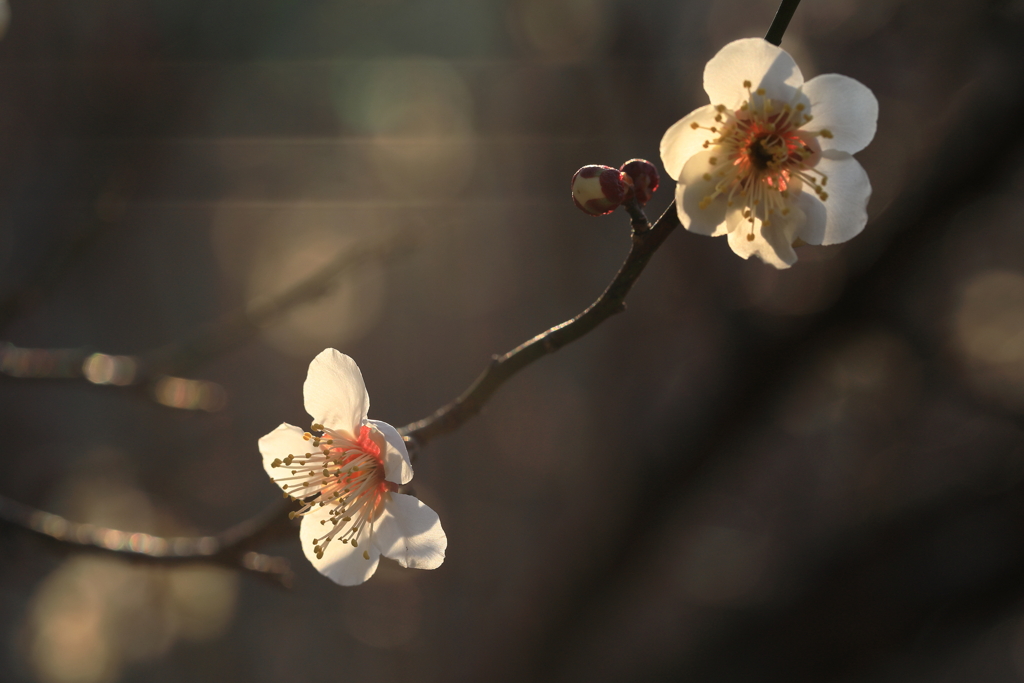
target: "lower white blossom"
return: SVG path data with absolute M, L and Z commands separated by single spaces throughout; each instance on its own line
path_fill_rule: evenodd
M 271 479 L 302 506 L 291 515 L 301 517 L 300 536 L 304 553 L 317 570 L 341 585 L 357 585 L 374 575 L 381 554 L 408 568 L 433 569 L 443 564 L 447 540 L 436 513 L 413 496 L 397 493 L 398 485 L 410 482 L 413 473 L 405 443 L 395 428 L 385 423 L 367 419 L 369 401 L 360 371 L 352 358 L 329 348 L 312 360 L 304 387 L 305 408 L 315 418 L 309 432 L 285 423 L 258 441 L 264 465 Z
M 854 79 L 835 74 L 822 75 L 806 82 L 790 54 L 759 38 L 736 40 L 722 48 L 705 66 L 704 85 L 712 103 L 692 112 L 668 129 L 661 142 L 661 157 L 669 175 L 677 181 L 676 206 L 681 223 L 690 231 L 713 236 L 726 235 L 733 251 L 745 259 L 753 255 L 780 269 L 797 262 L 794 244 L 835 244 L 851 239 L 865 227 L 871 187 L 865 171 L 851 155 L 864 148 L 875 135 L 878 103 L 869 89 Z

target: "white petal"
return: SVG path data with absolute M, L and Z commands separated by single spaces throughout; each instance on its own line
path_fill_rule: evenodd
M 742 218 L 742 210 L 731 210 L 728 218 L 733 227 L 728 239 L 730 246 L 735 253 L 745 259 L 755 255 L 766 263 L 780 269 L 788 268 L 798 260 L 792 245 L 805 220 L 803 210 L 791 205 L 789 215 L 785 217 L 773 216 L 768 227 L 764 226 L 760 219 L 756 219 L 752 230 L 749 221 Z
M 407 484 L 413 477 L 413 471 L 405 443 L 398 431 L 391 425 L 380 421 L 368 420 L 369 424 L 376 428 L 384 437 L 386 441 L 386 446 L 383 456 L 386 480 L 398 484 Z
M 867 221 L 867 205 L 871 192 L 870 181 L 862 166 L 846 152 L 831 150 L 823 153 L 815 169 L 829 177 L 825 189 L 829 196 L 823 203 L 826 214 L 826 220 L 824 230 L 820 243 L 826 245 L 845 242 L 861 232 Z
M 727 201 L 725 196 L 720 195 L 705 208 L 700 208 L 701 201 L 712 194 L 716 183 L 715 179 L 705 180 L 703 176 L 711 171 L 710 158 L 720 153 L 714 148 L 694 155 L 685 164 L 680 175 L 676 196 L 677 212 L 681 222 L 687 230 L 698 234 L 717 236 L 727 233 L 726 216 Z
M 326 506 L 303 517 L 300 527 L 300 539 L 305 556 L 318 571 L 340 585 L 351 586 L 363 583 L 374 574 L 378 565 L 380 552 L 372 543 L 364 543 L 354 548 L 351 543 L 343 544 L 337 537 L 328 544 L 321 559 L 318 559 L 313 549 L 313 540 L 324 536 L 331 528 L 329 517 L 330 506 Z M 364 551 L 368 554 L 369 560 L 363 556 Z M 327 520 L 327 524 L 320 524 L 321 520 Z
M 272 462 L 277 459 L 283 459 L 290 455 L 299 456 L 316 451 L 309 442 L 303 439 L 304 430 L 298 427 L 283 423 L 279 427 L 259 439 L 259 449 L 261 453 L 265 470 L 272 480 L 290 476 L 290 471 L 285 467 L 273 467 Z M 287 482 L 274 482 L 280 485 Z
M 824 204 L 813 192 L 805 190 L 796 195 L 791 204 L 803 211 L 806 219 L 803 225 L 797 232 L 797 237 L 810 245 L 821 245 L 824 239 L 827 219 L 827 212 Z
M 403 567 L 426 569 L 434 569 L 444 562 L 447 539 L 439 521 L 438 514 L 413 496 L 392 493 L 389 500 L 385 502 L 383 513 L 375 525 L 373 542 L 383 555 L 396 561 Z
M 825 74 L 813 78 L 805 84 L 803 91 L 809 100 L 809 112 L 814 118 L 803 127 L 809 131 L 829 130 L 833 135 L 832 139 L 819 137 L 818 141 L 823 150 L 834 149 L 854 154 L 868 145 L 875 135 L 878 115 L 878 102 L 870 89 L 856 80 L 839 74 Z
M 704 87 L 710 98 L 712 104 L 722 104 L 734 110 L 748 97 L 747 89 L 743 87 L 744 80 L 750 80 L 753 89 L 765 88 L 767 97 L 791 103 L 797 90 L 803 83 L 803 76 L 792 57 L 782 49 L 759 38 L 749 38 L 735 41 L 726 45 L 707 63 L 704 73 Z
M 703 151 L 703 143 L 707 140 L 716 136 L 706 129 L 716 125 L 715 117 L 718 113 L 712 105 L 707 105 L 692 112 L 669 128 L 664 135 L 661 141 L 660 148 L 661 159 L 668 175 L 677 181 L 685 164 L 694 154 Z M 696 129 L 692 128 L 692 123 L 696 123 L 703 127 Z
M 305 408 L 315 421 L 330 429 L 345 430 L 356 437 L 369 408 L 369 400 L 359 368 L 350 357 L 334 349 L 325 349 L 311 363 L 303 388 Z

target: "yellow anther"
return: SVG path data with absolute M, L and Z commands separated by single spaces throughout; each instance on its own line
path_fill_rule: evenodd
M 827 129 L 823 129 L 819 132 L 821 136 L 827 139 L 832 139 L 833 135 L 831 131 Z
M 358 547 L 358 543 L 356 539 L 353 538 L 351 541 L 352 546 L 354 547 Z
M 822 201 L 827 200 L 828 196 L 828 192 L 821 191 L 819 194 L 820 198 Z
M 766 90 L 763 88 L 759 88 L 756 92 L 758 95 L 763 96 L 766 94 Z
M 796 112 L 801 112 L 805 109 L 805 105 L 801 103 L 798 103 L 795 107 Z
M 307 441 L 309 441 L 312 437 L 312 435 L 310 433 L 306 432 L 303 435 L 303 439 Z
M 710 204 L 712 200 L 711 197 L 704 197 L 699 203 L 699 209 L 703 210 L 707 209 Z
M 712 177 L 710 173 L 706 173 L 702 176 L 705 181 L 711 181 L 712 179 Z
M 747 80 L 744 80 L 743 85 L 744 88 L 748 88 L 748 89 L 753 86 L 752 85 L 751 81 Z
M 369 560 L 370 558 L 368 552 L 369 551 L 364 550 L 363 554 L 363 558 L 366 560 Z
M 724 112 L 726 109 L 725 105 L 721 104 L 715 105 L 715 109 L 720 112 Z
M 751 233 L 747 235 L 747 241 L 754 241 L 754 235 Z
M 695 122 L 692 122 L 690 125 L 691 128 L 695 130 L 700 128 L 700 127 L 699 123 Z
M 710 157 L 709 160 L 710 165 L 715 166 L 713 165 L 717 165 L 718 162 L 717 157 Z

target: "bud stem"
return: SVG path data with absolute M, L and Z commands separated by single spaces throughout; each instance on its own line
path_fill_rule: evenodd
M 633 232 L 638 234 L 646 232 L 651 226 L 644 212 L 640 207 L 635 196 L 627 200 L 622 205 L 629 215 L 631 220 L 631 225 Z

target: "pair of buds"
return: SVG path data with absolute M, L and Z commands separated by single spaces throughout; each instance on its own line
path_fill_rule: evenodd
M 594 216 L 604 215 L 612 212 L 623 203 L 634 201 L 640 206 L 644 205 L 658 188 L 659 178 L 656 168 L 648 161 L 641 159 L 632 159 L 623 164 L 618 170 L 604 165 L 588 165 L 578 170 L 572 180 L 572 194 L 575 205 L 583 211 Z

